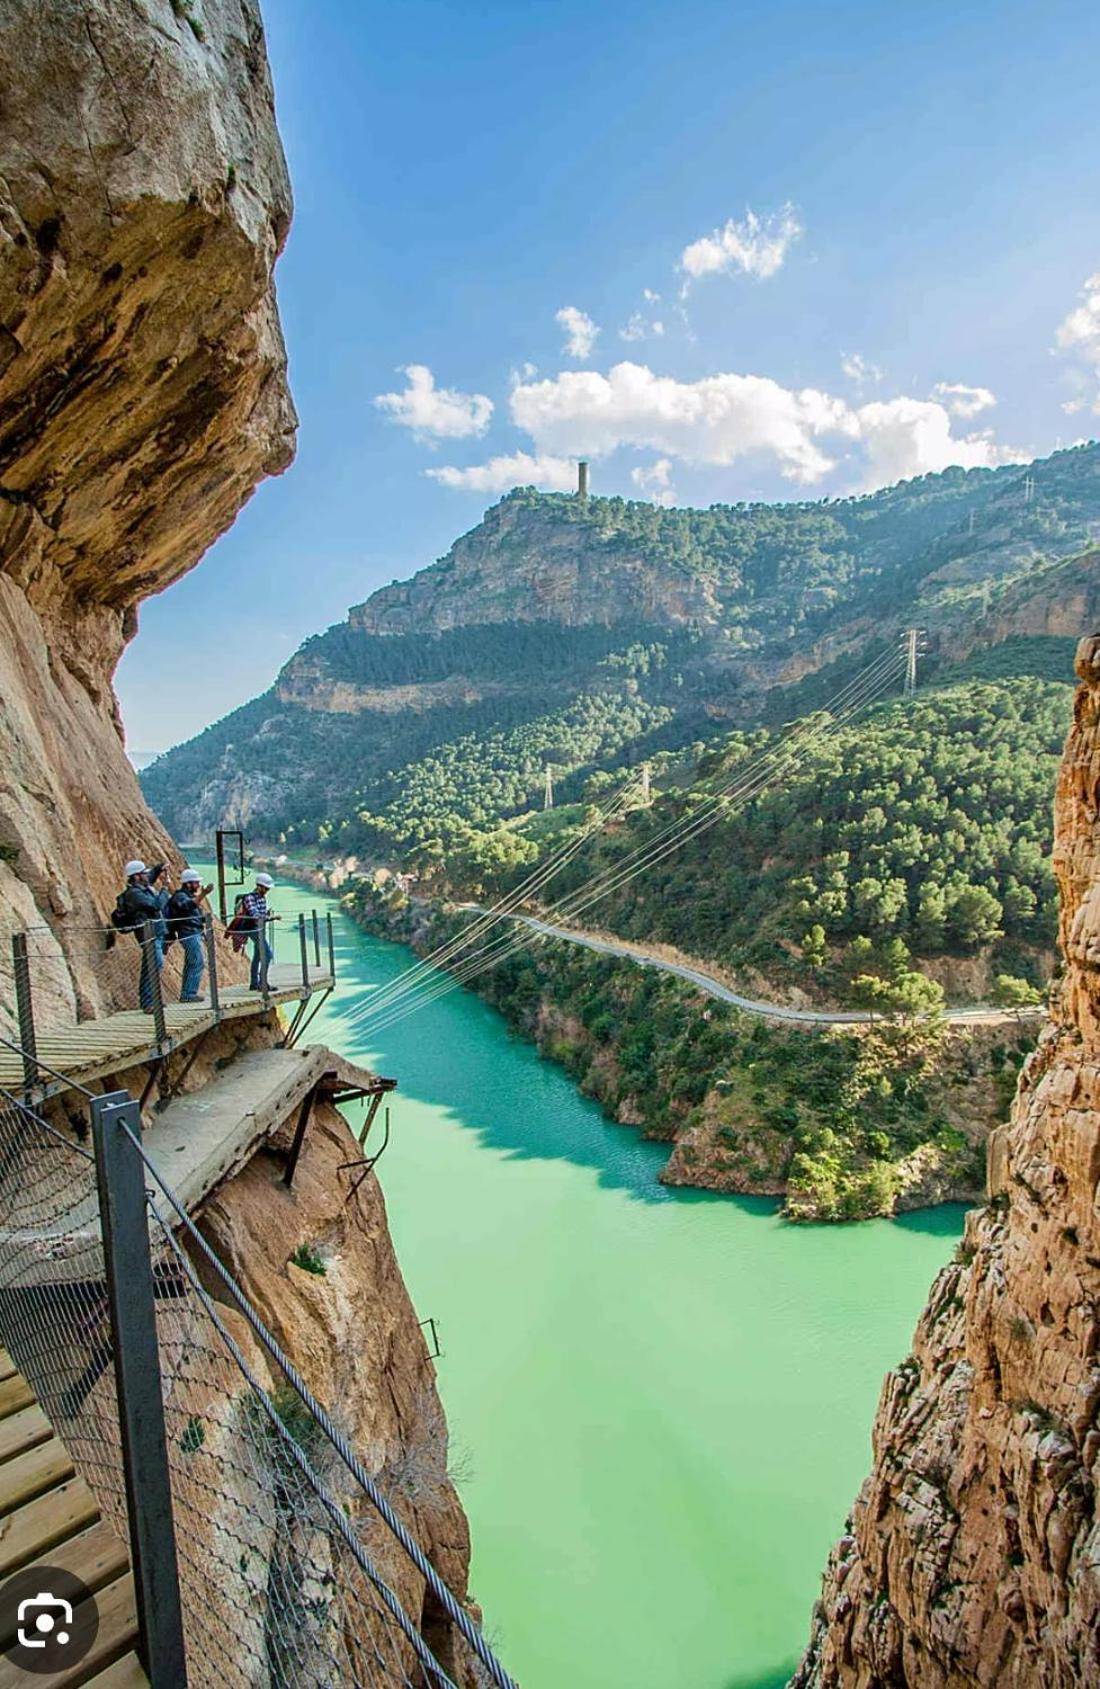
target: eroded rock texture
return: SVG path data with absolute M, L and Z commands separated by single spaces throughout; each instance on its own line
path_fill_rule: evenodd
M 1100 1684 L 1100 1532 L 1095 1501 L 1100 1471 L 1100 818 L 1100 635 L 1079 646 L 1076 670 L 1081 680 L 1057 793 L 1055 864 L 1062 896 L 1061 941 L 1067 968 L 1054 1018 L 1024 1069 L 1011 1120 L 990 1141 L 989 1203 L 970 1214 L 958 1260 L 939 1276 L 917 1330 L 913 1354 L 887 1377 L 874 1428 L 874 1466 L 828 1566 L 809 1649 L 793 1682 L 799 1689 L 883 1685 L 1067 1689 Z
M 43 924 L 38 946 L 56 960 L 45 1015 L 102 1007 L 105 986 L 78 924 L 106 916 L 126 857 L 170 852 L 170 842 L 146 809 L 125 755 L 111 681 L 123 645 L 135 630 L 138 603 L 186 572 L 233 519 L 261 477 L 287 467 L 295 432 L 271 273 L 291 217 L 289 185 L 277 131 L 259 12 L 252 0 L 212 0 L 175 10 L 169 0 L 8 0 L 0 10 L 0 1001 L 10 999 L 9 934 L 13 928 Z

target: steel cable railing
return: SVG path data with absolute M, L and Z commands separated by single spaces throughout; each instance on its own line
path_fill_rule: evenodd
M 469 1614 L 448 1588 L 324 1408 L 314 1398 L 241 1290 L 142 1151 L 137 1106 L 122 1092 L 93 1102 L 93 1129 L 98 1147 L 111 1104 L 116 1154 L 133 1158 L 138 1230 L 150 1259 L 153 1313 L 188 1682 L 216 1689 L 320 1689 L 352 1683 L 375 1689 L 515 1689 Z M 126 1440 L 116 1361 L 126 1356 L 112 1324 L 114 1245 L 105 1243 L 104 1171 L 87 1149 L 12 1095 L 0 1092 L 0 1336 L 118 1536 L 134 1538 L 126 1501 Z M 425 1638 L 425 1603 L 451 1621 Z

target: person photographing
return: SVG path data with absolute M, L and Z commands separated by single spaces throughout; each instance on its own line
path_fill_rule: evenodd
M 205 961 L 203 935 L 205 913 L 202 906 L 213 888 L 211 884 L 203 885 L 201 875 L 189 867 L 181 873 L 179 887 L 169 898 L 164 910 L 167 941 L 178 940 L 181 945 L 183 962 L 180 1003 L 196 1003 L 201 1001 Z

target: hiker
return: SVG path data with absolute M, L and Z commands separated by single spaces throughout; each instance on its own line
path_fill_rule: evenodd
M 117 931 L 131 931 L 143 949 L 139 985 L 139 1004 L 145 1013 L 153 1013 L 154 981 L 163 967 L 165 927 L 163 910 L 168 890 L 155 891 L 156 882 L 164 877 L 166 866 L 163 862 L 148 868 L 141 859 L 133 859 L 125 865 L 126 888 L 119 894 L 110 922 Z M 145 945 L 142 928 L 147 920 L 153 923 L 152 945 Z
M 256 991 L 266 986 L 268 970 L 273 959 L 273 952 L 267 937 L 267 923 L 270 917 L 268 907 L 267 894 L 274 884 L 272 877 L 265 873 L 257 873 L 254 889 L 241 898 L 234 925 L 252 939 L 252 958 L 249 989 Z
M 167 929 L 167 941 L 178 940 L 182 946 L 183 968 L 180 1002 L 196 1003 L 202 1000 L 202 985 L 205 962 L 203 937 L 204 912 L 201 906 L 213 888 L 212 883 L 203 886 L 200 873 L 189 868 L 182 871 L 179 887 L 168 900 L 164 912 Z

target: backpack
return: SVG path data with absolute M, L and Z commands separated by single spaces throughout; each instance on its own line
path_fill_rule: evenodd
M 118 894 L 115 907 L 110 913 L 110 921 L 113 928 L 117 931 L 131 931 L 134 927 L 134 921 L 126 905 L 126 892 Z

